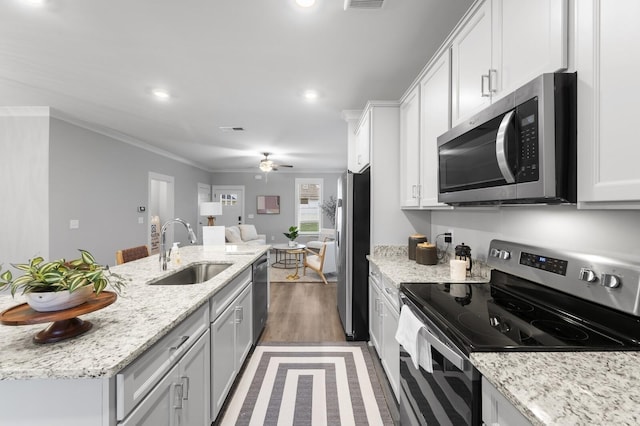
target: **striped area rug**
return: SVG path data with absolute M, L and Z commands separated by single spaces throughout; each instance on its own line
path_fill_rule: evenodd
M 220 423 L 226 425 L 394 425 L 365 342 L 315 345 L 260 345 L 256 347 Z

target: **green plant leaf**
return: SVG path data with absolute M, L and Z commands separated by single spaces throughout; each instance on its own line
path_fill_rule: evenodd
M 81 258 L 83 262 L 87 264 L 92 265 L 96 263 L 95 259 L 92 254 L 85 250 L 79 249 L 79 250 L 81 253 Z
M 11 282 L 12 280 L 12 275 L 11 271 L 7 270 L 1 276 L 0 274 L 0 279 L 1 279 L 6 282 Z

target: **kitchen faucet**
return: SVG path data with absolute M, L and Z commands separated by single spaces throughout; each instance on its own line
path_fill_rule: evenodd
M 184 225 L 189 233 L 189 237 L 191 244 L 195 244 L 197 242 L 197 238 L 189 223 L 179 218 L 175 218 L 170 220 L 163 224 L 161 231 L 161 237 L 160 256 L 159 258 L 162 271 L 167 270 L 167 264 L 169 257 L 165 248 L 166 244 L 165 240 L 166 238 L 165 234 L 168 226 L 173 223 L 180 223 Z

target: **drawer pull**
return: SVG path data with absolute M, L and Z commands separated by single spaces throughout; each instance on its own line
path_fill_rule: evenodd
M 182 346 L 189 338 L 189 336 L 181 336 L 178 342 L 177 343 L 170 346 L 170 350 L 176 350 Z
M 183 389 L 183 394 L 182 399 L 184 400 L 188 400 L 189 394 L 189 389 L 190 385 L 189 381 L 189 377 L 183 376 L 182 378 L 181 376 L 182 383 L 181 385 Z

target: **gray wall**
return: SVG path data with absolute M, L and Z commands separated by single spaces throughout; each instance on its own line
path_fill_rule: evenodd
M 575 206 L 542 206 L 504 207 L 488 210 L 475 210 L 435 211 L 431 213 L 431 237 L 453 228 L 453 246 L 463 242 L 471 247 L 474 258 L 486 259 L 490 241 L 495 238 L 510 240 L 547 247 L 592 253 L 606 253 L 621 257 L 631 257 L 640 262 L 640 211 L 588 210 L 577 210 Z
M 288 242 L 288 240 L 283 234 L 289 227 L 295 223 L 295 178 L 323 178 L 323 199 L 328 199 L 332 195 L 336 197 L 339 173 L 292 173 L 284 171 L 270 172 L 267 179 L 256 167 L 256 172 L 242 173 L 212 173 L 212 185 L 245 185 L 245 223 L 255 224 L 259 234 L 267 234 L 267 243 L 272 244 Z M 256 214 L 257 195 L 280 195 L 280 214 Z M 323 228 L 333 228 L 327 217 L 323 217 Z M 296 240 L 304 242 L 311 238 L 301 236 Z M 249 218 L 249 214 L 253 214 L 253 219 Z M 262 179 L 255 179 L 258 175 Z
M 51 119 L 50 131 L 50 257 L 76 257 L 78 247 L 92 252 L 100 263 L 115 264 L 115 250 L 147 244 L 148 226 L 146 213 L 137 213 L 137 207 L 148 205 L 148 173 L 154 172 L 175 177 L 175 216 L 180 217 L 194 225 L 197 223 L 197 182 L 210 183 L 210 172 L 154 153 L 57 119 Z M 188 245 L 186 230 L 176 228 L 174 239 Z M 79 229 L 68 229 L 71 218 L 79 220 Z M 144 224 L 137 223 L 140 216 L 144 217 Z

